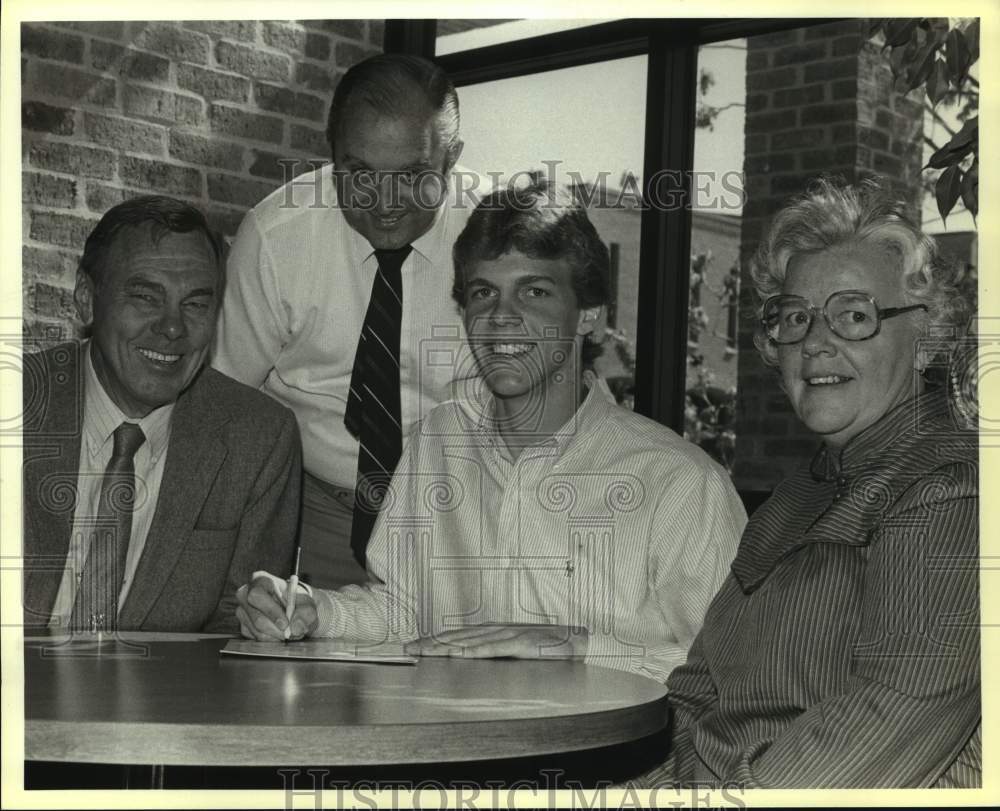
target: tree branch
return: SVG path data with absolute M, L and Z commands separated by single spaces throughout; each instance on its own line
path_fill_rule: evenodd
M 952 137 L 957 133 L 949 125 L 929 103 L 925 95 L 924 102 L 924 107 L 925 111 L 930 113 L 937 123 L 940 124 L 948 133 Z
M 741 107 L 745 107 L 744 103 L 737 102 L 733 102 L 725 105 L 721 107 L 716 107 L 709 105 L 704 105 L 711 110 L 713 115 L 715 115 L 731 108 Z

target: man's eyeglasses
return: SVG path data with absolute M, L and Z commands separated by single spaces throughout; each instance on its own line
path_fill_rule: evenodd
M 845 340 L 858 341 L 869 339 L 878 334 L 883 320 L 919 309 L 927 311 L 927 305 L 919 304 L 902 307 L 879 308 L 874 298 L 862 291 L 847 290 L 836 292 L 829 296 L 823 307 L 816 307 L 803 297 L 788 295 L 778 295 L 768 298 L 764 303 L 761 315 L 761 322 L 769 340 L 780 345 L 798 344 L 807 336 L 816 313 L 821 313 L 832 333 Z

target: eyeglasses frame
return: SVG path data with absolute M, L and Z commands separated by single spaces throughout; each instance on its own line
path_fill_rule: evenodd
M 787 294 L 778 294 L 768 297 L 761 306 L 760 322 L 768 341 L 779 346 L 792 346 L 800 343 L 806 339 L 815 321 L 815 313 L 821 313 L 831 333 L 842 340 L 853 342 L 858 342 L 872 339 L 878 335 L 881 329 L 882 321 L 919 309 L 928 311 L 927 305 L 923 303 L 901 307 L 880 308 L 875 298 L 864 291 L 851 289 L 832 292 L 821 307 L 810 304 L 806 309 L 810 314 L 810 320 L 802 337 L 795 341 L 781 342 L 772 337 L 768 332 L 767 324 L 764 318 L 764 312 L 771 301 L 783 297 L 798 298 L 808 302 L 804 297 Z M 843 294 L 856 294 L 868 300 L 874 308 L 878 319 L 874 332 L 863 338 L 848 338 L 839 334 L 832 325 L 826 311 L 827 306 L 833 298 Z

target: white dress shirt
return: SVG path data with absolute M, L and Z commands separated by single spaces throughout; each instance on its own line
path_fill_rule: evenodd
M 119 612 L 126 599 L 143 551 L 158 499 L 170 434 L 170 421 L 174 403 L 157 408 L 140 420 L 126 417 L 110 398 L 98 379 L 91 358 L 91 345 L 89 341 L 84 352 L 84 410 L 73 522 L 66 563 L 49 623 L 50 628 L 68 628 L 78 586 L 88 555 L 92 533 L 98 516 L 101 486 L 106 468 L 111 458 L 114 443 L 113 432 L 124 422 L 137 423 L 146 438 L 134 456 L 135 492 L 130 537 L 122 586 L 118 600 Z
M 356 483 L 358 444 L 343 422 L 358 340 L 366 313 L 377 266 L 372 245 L 349 225 L 337 205 L 330 164 L 304 174 L 272 193 L 247 214 L 240 227 L 227 264 L 227 285 L 213 355 L 212 366 L 241 382 L 262 389 L 295 412 L 302 436 L 305 470 L 318 478 L 353 492 Z M 400 349 L 401 416 L 404 437 L 436 405 L 448 397 L 451 380 L 474 371 L 455 369 L 456 346 L 464 345 L 465 335 L 459 310 L 451 295 L 453 276 L 451 250 L 477 200 L 450 190 L 429 231 L 412 243 L 413 249 L 402 266 L 403 304 Z
M 314 589 L 319 617 L 317 636 L 373 641 L 406 641 L 466 625 L 538 623 L 581 626 L 589 630 L 587 662 L 636 672 L 661 681 L 685 659 L 709 603 L 727 575 L 747 516 L 727 474 L 702 451 L 665 427 L 616 405 L 604 382 L 598 380 L 575 415 L 553 437 L 525 448 L 513 462 L 491 424 L 492 403 L 448 402 L 435 409 L 409 439 L 367 549 L 371 583 L 332 591 Z

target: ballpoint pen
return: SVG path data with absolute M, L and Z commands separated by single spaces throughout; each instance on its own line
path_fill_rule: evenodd
M 286 618 L 288 622 L 284 631 L 284 637 L 286 641 L 290 638 L 290 625 L 295 607 L 295 596 L 297 591 L 299 579 L 298 576 L 301 547 L 297 548 L 294 572 L 289 576 L 285 597 L 285 604 Z

